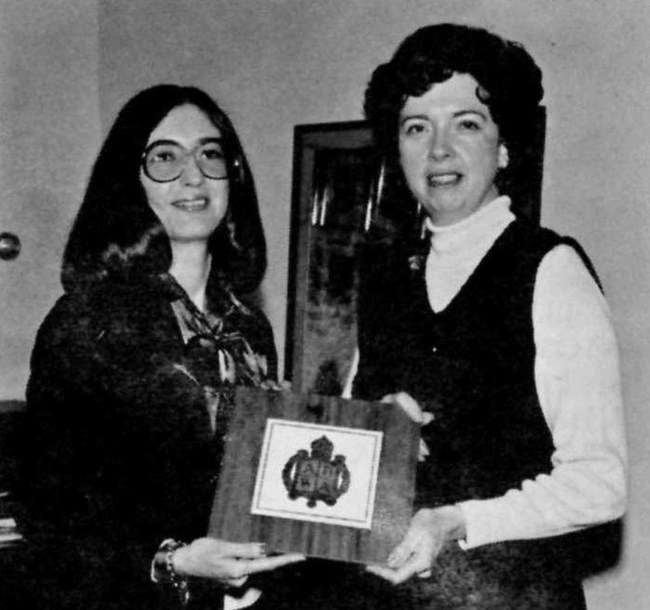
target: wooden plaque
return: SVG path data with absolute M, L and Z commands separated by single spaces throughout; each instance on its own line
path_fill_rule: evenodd
M 406 533 L 412 514 L 420 429 L 396 406 L 341 398 L 244 388 L 237 388 L 234 407 L 225 442 L 223 462 L 210 520 L 209 535 L 236 542 L 256 541 L 265 542 L 270 550 L 280 552 L 299 552 L 307 556 L 368 564 L 385 562 L 390 552 Z M 327 494 L 315 498 L 308 494 L 309 484 L 291 488 L 291 481 L 296 482 L 297 470 L 295 466 L 301 459 L 324 465 L 325 471 L 334 473 L 337 484 L 320 488 L 333 495 L 327 503 Z M 281 489 L 286 497 L 264 501 L 262 490 L 264 481 Z M 328 460 L 315 461 L 319 451 L 324 451 Z M 352 496 L 356 484 L 361 490 L 358 496 Z

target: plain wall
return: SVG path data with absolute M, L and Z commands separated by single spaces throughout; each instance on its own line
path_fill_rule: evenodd
M 89 169 L 88 164 L 96 152 L 100 136 L 98 93 L 98 10 L 96 0 L 0 0 L 0 186 L 2 193 L 0 204 L 0 232 L 13 232 L 22 242 L 21 254 L 13 261 L 0 261 L 0 399 L 21 399 L 24 394 L 29 358 L 36 329 L 60 292 L 59 271 L 64 239 L 81 198 Z

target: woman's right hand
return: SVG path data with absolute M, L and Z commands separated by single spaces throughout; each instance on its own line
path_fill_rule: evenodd
M 386 403 L 393 404 L 400 407 L 409 417 L 413 421 L 423 426 L 431 422 L 434 418 L 433 414 L 423 410 L 414 398 L 406 392 L 401 391 L 384 396 L 381 400 L 382 403 Z
M 305 556 L 295 553 L 267 557 L 264 544 L 256 543 L 235 543 L 213 538 L 206 537 L 197 539 L 190 544 L 175 551 L 172 557 L 174 571 L 180 576 L 205 578 L 220 581 L 224 586 L 242 586 L 250 574 L 258 573 L 276 569 L 280 567 L 304 560 Z
M 382 398 L 381 402 L 398 406 L 405 412 L 412 421 L 422 426 L 429 424 L 434 418 L 433 414 L 422 409 L 415 399 L 406 392 L 401 391 L 396 393 L 387 395 Z M 418 461 L 423 461 L 431 454 L 424 440 L 420 438 Z

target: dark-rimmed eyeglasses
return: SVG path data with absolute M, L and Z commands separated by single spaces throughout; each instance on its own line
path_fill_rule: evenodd
M 170 182 L 180 177 L 187 166 L 188 160 L 192 157 L 203 175 L 207 178 L 217 180 L 228 179 L 228 166 L 221 141 L 215 137 L 207 140 L 203 140 L 190 150 L 175 142 L 162 140 L 154 142 L 146 149 L 141 161 L 144 174 L 154 182 Z

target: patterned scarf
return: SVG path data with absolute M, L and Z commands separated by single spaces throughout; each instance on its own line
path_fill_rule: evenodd
M 162 279 L 171 296 L 171 304 L 185 343 L 185 353 L 183 362 L 174 366 L 203 388 L 213 431 L 217 429 L 217 416 L 226 388 L 241 385 L 260 387 L 268 381 L 268 363 L 265 355 L 255 352 L 240 330 L 242 321 L 253 317 L 253 313 L 229 291 L 223 289 L 216 302 L 208 302 L 208 314 L 200 311 L 172 276 L 166 273 Z

